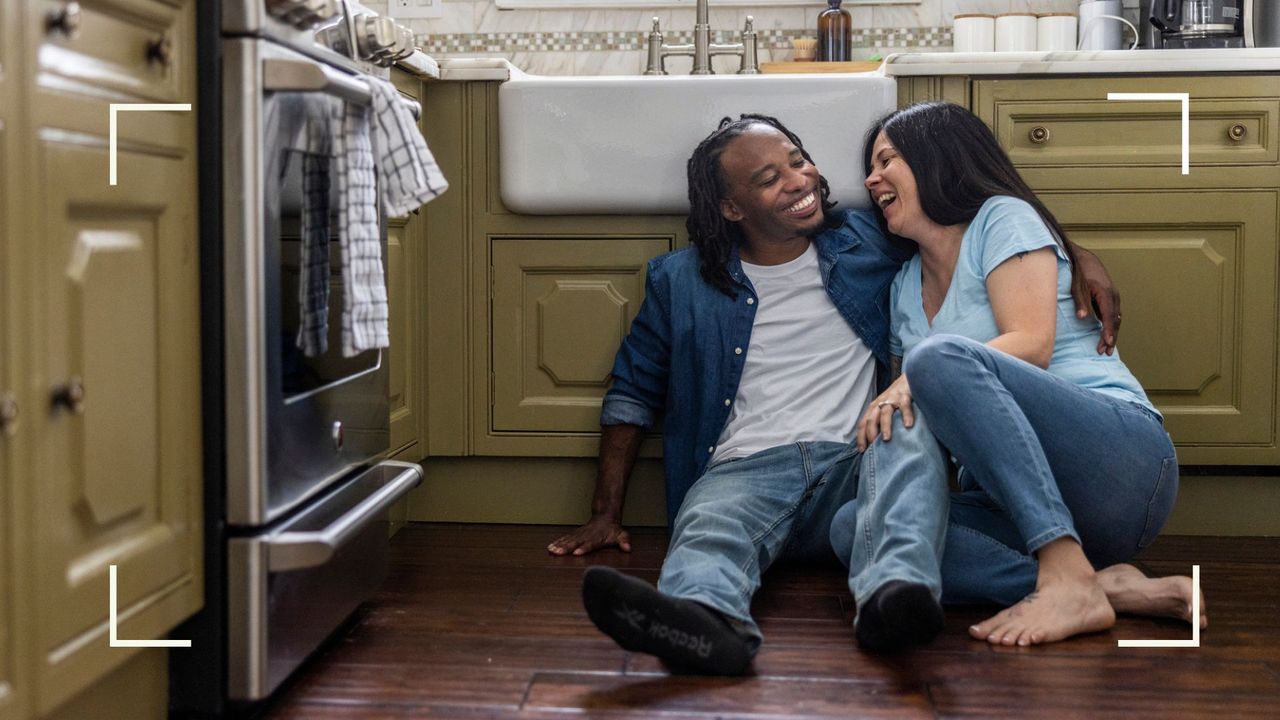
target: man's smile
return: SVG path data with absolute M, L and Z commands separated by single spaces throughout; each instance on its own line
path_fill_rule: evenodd
M 784 212 L 791 215 L 801 216 L 811 214 L 817 203 L 817 195 L 816 191 L 811 191 L 798 201 L 785 209 Z

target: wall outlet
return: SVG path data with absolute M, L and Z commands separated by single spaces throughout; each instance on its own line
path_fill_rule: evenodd
M 443 0 L 387 0 L 388 16 L 395 18 L 436 18 L 443 17 Z

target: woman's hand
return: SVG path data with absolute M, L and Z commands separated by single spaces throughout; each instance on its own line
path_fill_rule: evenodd
M 909 428 L 914 425 L 914 417 L 911 391 L 905 375 L 900 375 L 886 390 L 873 400 L 857 427 L 857 443 L 860 451 L 865 451 L 879 435 L 886 441 L 891 441 L 893 413 L 902 411 L 904 425 Z

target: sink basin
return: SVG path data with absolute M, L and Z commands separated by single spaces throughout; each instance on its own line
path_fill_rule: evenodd
M 716 127 L 721 118 L 748 112 L 775 116 L 797 134 L 831 186 L 832 198 L 845 208 L 870 206 L 863 182 L 861 145 L 865 131 L 875 120 L 897 107 L 896 80 L 876 74 L 550 77 L 515 73 L 499 90 L 499 133 L 502 200 L 510 211 L 528 214 L 682 214 L 688 211 L 686 161 L 698 143 Z

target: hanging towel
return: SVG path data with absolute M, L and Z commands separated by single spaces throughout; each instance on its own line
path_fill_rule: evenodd
M 342 355 L 351 357 L 369 349 L 388 347 L 388 309 L 379 235 L 376 178 L 370 132 L 368 108 L 349 103 L 337 103 L 333 151 L 339 191 L 339 242 L 342 266 L 343 298 L 342 329 Z
M 308 357 L 323 355 L 328 350 L 329 282 L 330 267 L 329 250 L 330 225 L 329 220 L 330 162 L 333 135 L 332 124 L 332 98 L 322 96 L 308 98 L 306 104 L 305 151 L 302 162 L 302 193 L 299 272 L 300 323 L 295 345 Z
M 383 189 L 383 206 L 387 215 L 394 217 L 404 216 L 447 190 L 448 184 L 429 149 L 407 104 L 390 82 L 379 78 L 366 77 L 372 96 L 372 120 L 380 182 Z
M 377 194 L 381 186 L 385 213 L 389 216 L 403 216 L 446 190 L 448 185 L 420 133 L 410 111 L 390 82 L 365 76 L 371 92 L 371 108 L 342 102 L 336 106 L 333 148 L 339 192 L 339 234 L 343 281 L 342 352 L 347 358 L 369 349 L 389 347 L 387 296 L 379 236 Z

